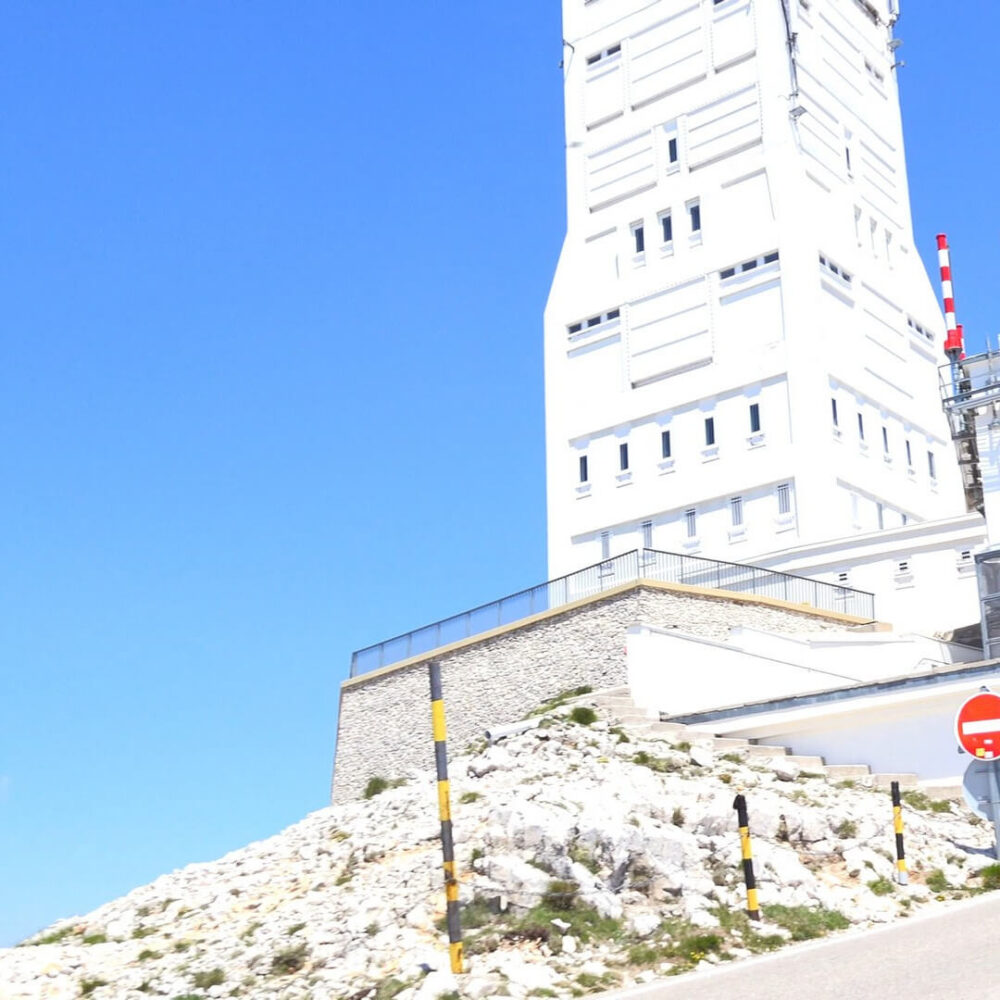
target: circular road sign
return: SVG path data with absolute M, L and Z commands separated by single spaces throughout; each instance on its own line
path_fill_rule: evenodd
M 979 759 L 990 760 L 1000 757 L 1000 696 L 992 692 L 981 692 L 966 700 L 957 713 L 955 723 L 955 733 L 959 744 L 966 752 Z

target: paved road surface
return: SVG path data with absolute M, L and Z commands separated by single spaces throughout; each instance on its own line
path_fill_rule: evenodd
M 928 916 L 920 915 L 874 931 L 851 932 L 823 941 L 794 946 L 778 954 L 732 963 L 711 971 L 690 974 L 604 996 L 636 1000 L 880 1000 L 1000 1000 L 1000 893 L 967 902 L 945 906 Z

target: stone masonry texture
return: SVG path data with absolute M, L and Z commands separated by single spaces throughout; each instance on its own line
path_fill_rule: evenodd
M 413 769 L 433 768 L 427 661 L 434 659 L 441 663 L 450 752 L 461 752 L 492 726 L 518 721 L 540 704 L 571 688 L 588 685 L 596 690 L 626 684 L 625 630 L 635 623 L 682 629 L 685 633 L 722 640 L 732 627 L 743 626 L 783 633 L 848 629 L 852 626 L 789 609 L 639 586 L 441 655 L 431 655 L 411 665 L 342 688 L 332 801 L 341 803 L 358 797 L 371 777 L 400 778 Z

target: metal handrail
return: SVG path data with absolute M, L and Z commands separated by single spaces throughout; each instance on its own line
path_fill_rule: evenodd
M 838 611 L 869 620 L 874 620 L 874 594 L 765 568 L 645 548 L 622 553 L 571 573 L 394 637 L 352 653 L 350 673 L 351 678 L 527 618 L 641 579 L 689 584 L 719 590 L 768 596 L 825 610 Z

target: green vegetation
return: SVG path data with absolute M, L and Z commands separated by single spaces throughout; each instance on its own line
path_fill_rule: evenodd
M 722 755 L 719 759 L 725 761 L 736 764 L 742 763 L 743 759 L 742 755 L 733 752 L 729 752 Z
M 370 799 L 378 795 L 387 790 L 401 786 L 406 783 L 406 778 L 387 779 L 381 776 L 371 777 L 366 786 L 363 795 L 366 800 Z
M 934 869 L 926 875 L 925 883 L 932 892 L 941 893 L 950 888 L 949 884 L 946 877 L 941 869 Z
M 569 911 L 574 909 L 579 888 L 576 882 L 565 880 L 554 880 L 548 883 L 546 891 L 542 896 L 542 905 L 558 911 Z
M 34 945 L 56 944 L 60 942 L 76 933 L 75 929 L 71 926 L 67 926 L 57 931 L 49 934 L 39 939 L 28 942 Z
M 85 936 L 82 940 L 84 945 L 94 945 L 106 943 L 108 939 L 106 935 L 101 933 Z
M 191 948 L 191 942 L 185 940 L 181 940 L 174 943 L 173 950 L 176 952 L 185 952 Z
M 289 975 L 301 970 L 306 963 L 307 951 L 305 943 L 281 952 L 273 956 L 271 964 L 271 974 L 276 975 Z
M 689 752 L 691 748 L 691 742 L 683 740 L 675 744 L 674 745 L 676 750 L 683 752 Z
M 582 865 L 595 875 L 599 870 L 599 863 L 590 849 L 585 845 L 575 841 L 569 848 L 567 853 L 571 860 Z
M 132 939 L 141 939 L 156 933 L 156 928 L 148 927 L 143 925 L 139 925 L 132 931 Z
M 890 880 L 884 877 L 880 877 L 867 883 L 868 887 L 874 895 L 882 896 L 891 894 L 895 888 L 894 883 Z
M 411 987 L 415 980 L 401 980 L 394 977 L 390 977 L 383 980 L 377 985 L 373 1000 L 393 1000 L 398 994 Z
M 901 796 L 902 800 L 912 808 L 919 811 L 929 811 L 937 813 L 947 813 L 951 811 L 951 803 L 946 800 L 936 800 L 929 798 L 923 791 L 912 790 L 903 792 Z
M 99 979 L 82 979 L 80 986 L 80 996 L 88 996 L 100 987 L 107 985 L 106 981 Z
M 982 891 L 994 891 L 1000 888 L 1000 864 L 993 864 L 983 868 L 980 873 Z
M 222 984 L 225 980 L 225 975 L 223 970 L 217 967 L 211 970 L 198 972 L 193 976 L 193 983 L 197 989 L 205 989 Z
M 330 834 L 330 839 L 336 842 L 341 842 L 349 838 L 351 834 L 339 829 L 334 829 Z
M 143 949 L 138 956 L 138 961 L 157 960 L 163 956 L 160 952 L 150 949 Z
M 290 936 L 300 932 L 306 927 L 306 922 L 301 922 L 291 926 L 287 929 L 286 934 Z
M 609 731 L 612 735 L 618 736 L 617 743 L 619 744 L 626 743 L 630 743 L 631 741 L 625 731 L 620 727 L 611 727 Z
M 365 932 L 368 937 L 373 937 L 377 935 L 381 929 L 378 923 L 373 921 L 366 926 Z
M 645 751 L 640 751 L 632 757 L 632 762 L 641 766 L 645 766 L 657 773 L 671 773 L 678 770 L 678 765 L 669 759 L 656 757 Z
M 671 821 L 674 826 L 683 827 L 685 820 L 685 815 L 682 808 L 680 806 L 676 806 L 673 810 L 671 818 Z
M 857 826 L 853 821 L 845 819 L 840 822 L 834 831 L 836 835 L 839 839 L 852 839 L 856 838 L 858 833 Z
M 462 804 L 470 804 L 475 802 L 482 798 L 482 796 L 479 792 L 473 791 L 466 791 L 460 796 L 459 801 Z
M 549 713 L 574 698 L 589 694 L 593 690 L 591 686 L 587 685 L 565 691 L 539 706 L 528 714 L 528 718 Z
M 474 847 L 470 855 L 470 864 L 481 858 L 485 856 L 485 853 L 483 849 L 479 847 Z
M 587 706 L 574 706 L 569 715 L 569 719 L 574 723 L 580 725 L 588 726 L 597 721 L 597 713 L 591 708 Z
M 263 924 L 259 921 L 253 921 L 240 935 L 241 939 L 248 942 L 252 939 L 255 933 Z
M 849 926 L 849 921 L 839 912 L 821 907 L 813 908 L 802 906 L 786 906 L 779 904 L 763 906 L 764 916 L 790 932 L 792 941 L 803 941 L 821 937 L 832 931 L 844 929 Z

